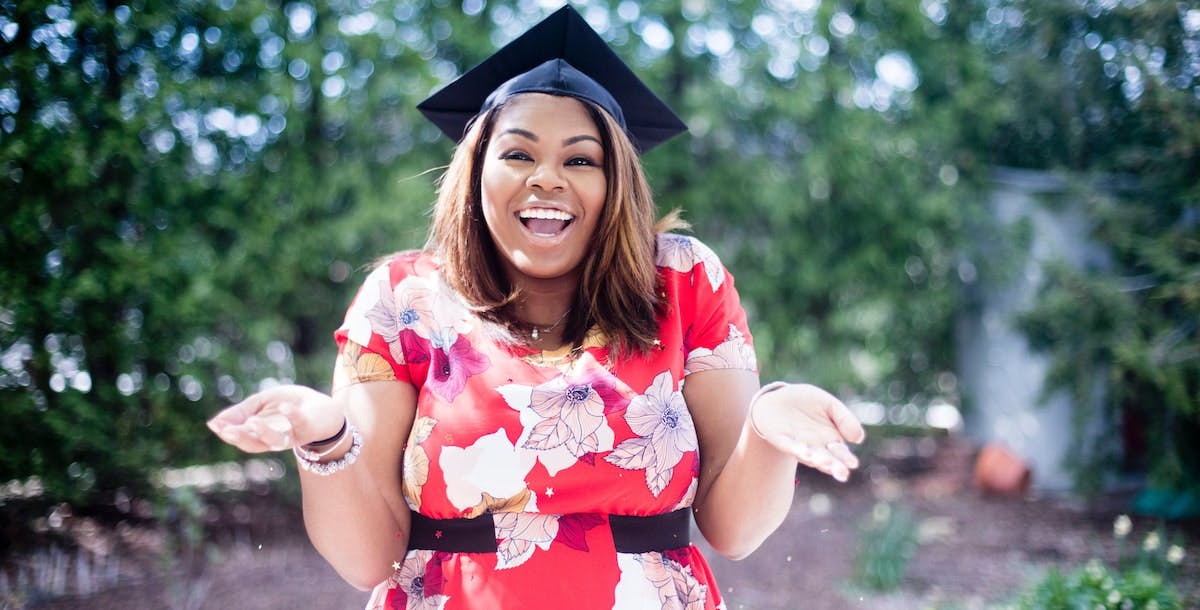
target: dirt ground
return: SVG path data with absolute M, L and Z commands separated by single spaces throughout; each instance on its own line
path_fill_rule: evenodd
M 944 441 L 925 459 L 872 460 L 845 485 L 815 475 L 801 472 L 794 506 L 786 522 L 753 556 L 738 562 L 724 560 L 705 548 L 730 610 L 953 609 L 989 609 L 1010 598 L 1047 566 L 1076 567 L 1094 556 L 1112 560 L 1118 552 L 1113 536 L 1113 519 L 1128 503 L 1128 497 L 1110 496 L 1087 505 L 1055 497 L 996 498 L 982 495 L 970 485 L 972 450 L 960 441 Z M 29 603 L 12 592 L 0 596 L 0 608 L 75 609 L 217 609 L 272 610 L 284 608 L 361 609 L 368 595 L 345 585 L 308 545 L 296 511 L 275 509 L 268 518 L 259 508 L 249 513 L 242 507 L 227 515 L 210 516 L 213 544 L 186 560 L 164 561 L 162 553 L 144 558 L 132 557 L 116 571 L 122 574 L 88 596 L 72 595 Z M 921 542 L 909 564 L 901 589 L 885 594 L 866 591 L 852 584 L 859 529 L 882 501 L 913 513 Z M 1188 553 L 1176 576 L 1187 597 L 1186 608 L 1200 608 L 1200 524 L 1175 522 L 1167 529 L 1182 537 Z M 1134 516 L 1130 541 L 1140 541 L 1160 524 L 1157 520 Z

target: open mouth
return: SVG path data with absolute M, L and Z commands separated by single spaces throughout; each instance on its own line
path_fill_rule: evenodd
M 567 228 L 574 220 L 574 216 L 563 211 L 546 208 L 533 208 L 520 211 L 518 217 L 521 223 L 535 235 L 549 237 L 557 235 Z

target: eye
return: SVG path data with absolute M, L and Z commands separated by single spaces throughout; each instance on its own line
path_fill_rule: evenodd
M 524 161 L 529 161 L 533 159 L 530 156 L 524 152 L 519 150 L 515 150 L 511 151 L 508 151 L 500 155 L 501 160 Z
M 577 156 L 570 159 L 566 162 L 566 166 L 597 166 L 598 164 L 591 158 L 584 156 Z

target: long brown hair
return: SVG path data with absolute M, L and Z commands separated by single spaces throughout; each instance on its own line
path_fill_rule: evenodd
M 657 232 L 688 228 L 675 210 L 655 223 L 655 204 L 637 152 L 621 126 L 604 111 L 587 100 L 579 99 L 600 131 L 607 195 L 593 238 L 594 246 L 581 264 L 580 286 L 563 327 L 563 343 L 578 347 L 593 328 L 609 340 L 609 346 L 617 353 L 645 352 L 657 338 L 657 317 L 666 307 L 655 263 Z M 514 339 L 513 328 L 523 325 L 514 315 L 512 305 L 518 299 L 520 290 L 509 282 L 482 214 L 481 179 L 483 159 L 495 121 L 507 102 L 502 102 L 478 115 L 468 127 L 440 181 L 427 247 L 441 259 L 444 279 L 482 318 L 496 323 Z

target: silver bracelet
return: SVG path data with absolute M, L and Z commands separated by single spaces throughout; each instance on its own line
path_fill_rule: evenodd
M 765 439 L 766 437 L 757 424 L 755 420 L 753 411 L 756 404 L 761 397 L 766 394 L 779 389 L 790 384 L 786 382 L 780 381 L 774 381 L 760 388 L 752 397 L 749 402 L 747 417 L 750 423 L 752 430 L 761 438 Z
M 322 476 L 328 476 L 340 471 L 355 463 L 360 453 L 363 441 L 361 434 L 353 424 L 348 424 L 346 436 L 352 437 L 352 442 L 348 452 L 339 459 L 329 462 L 322 462 L 310 459 L 301 453 L 297 448 L 293 448 L 293 452 L 296 457 L 299 467 L 306 471 Z

